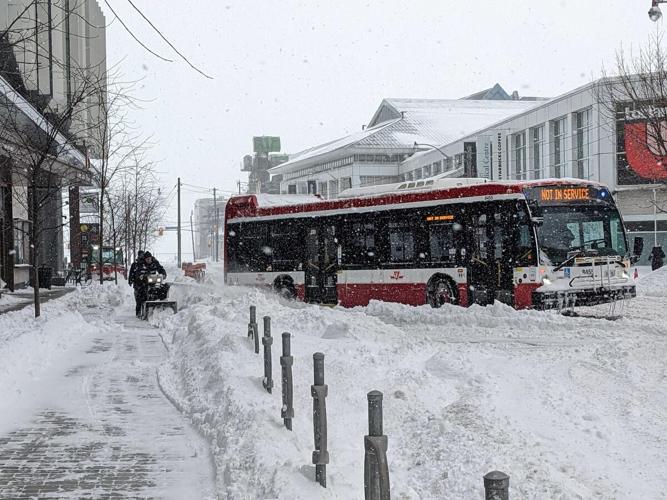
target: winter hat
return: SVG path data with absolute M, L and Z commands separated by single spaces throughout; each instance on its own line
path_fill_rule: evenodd
M 143 257 L 145 258 L 152 257 L 152 255 L 149 251 L 145 251 L 147 252 L 144 252 Z

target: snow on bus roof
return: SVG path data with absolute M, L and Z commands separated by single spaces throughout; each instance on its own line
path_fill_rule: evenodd
M 268 208 L 289 205 L 295 205 L 316 203 L 324 201 L 320 196 L 309 194 L 308 195 L 302 194 L 270 194 L 262 193 L 253 195 L 255 197 L 258 208 Z

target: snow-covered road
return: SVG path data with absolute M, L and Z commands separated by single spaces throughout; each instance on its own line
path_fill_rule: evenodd
M 164 360 L 166 351 L 157 330 L 133 317 L 133 304 L 123 302 L 127 295 L 111 286 L 93 287 L 46 305 L 43 317 L 38 320 L 31 319 L 29 310 L 0 316 L 2 331 L 0 338 L 0 385 L 4 402 L 0 424 L 0 498 L 77 498 L 146 497 L 184 499 L 213 497 L 213 474 L 208 446 L 184 418 L 162 394 L 157 382 L 156 367 Z

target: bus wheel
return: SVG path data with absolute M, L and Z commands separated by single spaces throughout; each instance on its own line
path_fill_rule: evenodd
M 428 303 L 434 308 L 438 308 L 445 304 L 457 304 L 457 298 L 456 291 L 451 281 L 445 277 L 433 277 L 427 288 L 428 290 L 427 295 Z
M 292 300 L 296 299 L 297 295 L 296 290 L 291 280 L 285 279 L 278 279 L 274 284 L 274 289 L 278 295 L 288 300 Z

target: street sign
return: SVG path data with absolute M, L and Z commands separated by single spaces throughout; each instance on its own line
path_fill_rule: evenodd
M 280 137 L 272 136 L 254 136 L 253 139 L 253 151 L 256 153 L 260 153 L 267 154 L 271 152 L 279 152 L 281 149 Z
M 99 191 L 83 191 L 80 193 L 79 204 L 79 210 L 80 214 L 95 214 L 99 213 Z

